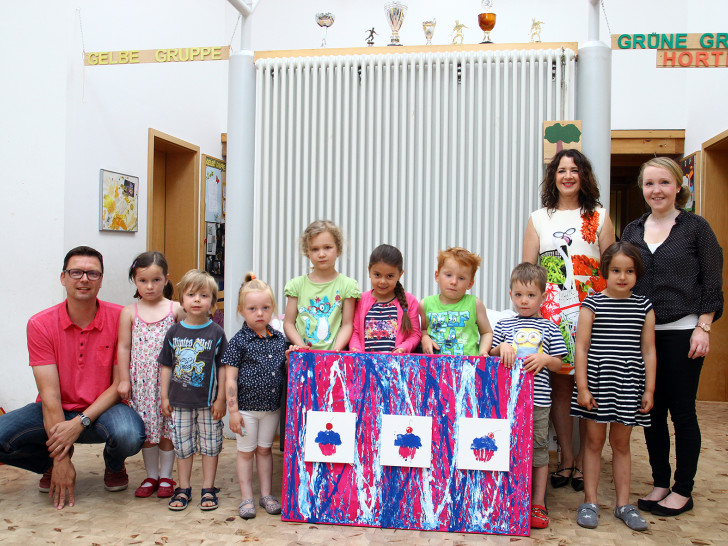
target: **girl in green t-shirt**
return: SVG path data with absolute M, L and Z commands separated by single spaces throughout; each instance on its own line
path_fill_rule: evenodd
M 284 321 L 284 331 L 293 345 L 292 350 L 306 347 L 318 350 L 327 350 L 340 351 L 347 347 L 352 334 L 355 303 L 361 294 L 357 281 L 337 272 L 335 266 L 343 245 L 343 236 L 341 231 L 334 223 L 327 220 L 316 220 L 307 227 L 300 240 L 301 253 L 310 259 L 313 268 L 310 273 L 290 280 L 285 287 L 285 295 L 288 297 Z

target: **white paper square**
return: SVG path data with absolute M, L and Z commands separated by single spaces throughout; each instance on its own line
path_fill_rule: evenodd
M 344 463 L 353 464 L 355 452 L 356 413 L 347 412 L 324 412 L 308 410 L 306 414 L 304 450 L 304 461 L 311 462 Z
M 508 419 L 465 418 L 461 416 L 458 420 L 458 440 L 457 467 L 462 470 L 509 471 L 510 455 L 510 424 Z
M 430 468 L 431 464 L 432 422 L 432 417 L 396 415 L 389 415 L 381 414 L 380 448 L 379 452 L 380 464 L 386 466 L 396 466 Z

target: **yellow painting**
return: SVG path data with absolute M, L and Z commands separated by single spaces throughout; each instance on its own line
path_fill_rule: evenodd
M 100 230 L 134 232 L 138 231 L 138 196 L 139 178 L 101 169 L 100 174 Z

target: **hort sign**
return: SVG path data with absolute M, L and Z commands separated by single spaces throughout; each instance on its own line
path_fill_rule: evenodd
M 611 46 L 613 50 L 636 49 L 652 49 L 657 50 L 657 67 L 728 67 L 728 33 L 714 33 L 692 34 L 683 33 L 671 34 L 652 34 L 630 34 L 612 35 L 612 42 Z

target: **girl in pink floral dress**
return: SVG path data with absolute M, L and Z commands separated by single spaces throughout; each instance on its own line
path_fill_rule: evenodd
M 171 301 L 173 286 L 169 279 L 167 262 L 160 252 L 145 252 L 135 259 L 129 271 L 129 278 L 137 288 L 135 296 L 139 301 L 124 308 L 120 317 L 118 343 L 118 362 L 120 378 L 118 393 L 138 412 L 145 424 L 146 439 L 142 451 L 147 476 L 134 494 L 138 497 L 149 497 L 156 491 L 159 498 L 171 497 L 176 483 L 171 479 L 175 457 L 171 437 L 171 421 L 161 414 L 161 397 L 158 358 L 166 333 L 170 326 L 184 317 L 184 312 L 178 302 Z

